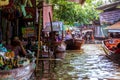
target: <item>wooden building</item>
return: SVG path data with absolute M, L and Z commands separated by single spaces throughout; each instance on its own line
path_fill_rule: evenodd
M 98 7 L 97 10 L 101 10 L 104 12 L 100 13 L 100 15 L 99 18 L 100 16 L 100 21 L 101 25 L 104 24 L 109 24 L 107 25 L 114 24 L 116 21 L 117 23 L 120 19 L 120 13 L 119 15 L 120 11 L 120 1 L 115 2 L 110 4 L 103 5 Z
M 100 26 L 96 27 L 96 31 L 97 33 L 95 34 L 101 34 L 101 33 L 105 36 L 103 37 L 107 37 L 108 35 L 108 29 L 107 31 L 106 27 L 111 25 L 119 21 L 120 21 L 120 13 L 119 15 L 120 11 L 120 1 L 116 1 L 118 2 L 109 3 L 109 4 L 102 5 L 96 8 L 96 9 L 101 11 L 101 13 L 99 15 Z M 99 32 L 100 30 L 101 32 Z

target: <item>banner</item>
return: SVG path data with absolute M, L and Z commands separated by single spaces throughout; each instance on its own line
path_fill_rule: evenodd
M 63 22 L 61 21 L 55 21 L 57 22 L 52 22 L 52 25 L 53 31 L 62 31 L 63 29 Z M 50 32 L 51 30 L 51 25 L 49 21 L 47 24 L 46 22 L 46 26 L 43 30 L 43 31 L 47 31 Z

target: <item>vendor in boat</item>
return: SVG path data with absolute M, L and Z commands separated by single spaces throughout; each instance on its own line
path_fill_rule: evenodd
M 11 39 L 11 40 L 10 44 L 6 46 L 7 50 L 14 51 L 16 57 L 17 56 L 25 56 L 27 53 L 23 46 L 22 42 L 20 40 L 17 36 L 13 36 Z
M 69 32 L 67 32 L 65 38 L 65 42 L 67 46 L 66 49 L 70 49 L 73 44 L 74 46 L 74 38 L 73 38 L 71 33 Z
M 72 34 L 69 32 L 67 32 L 65 38 L 65 40 L 69 40 L 73 39 Z

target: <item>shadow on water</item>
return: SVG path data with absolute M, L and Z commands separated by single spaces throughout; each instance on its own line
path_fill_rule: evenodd
M 67 52 L 65 59 L 58 61 L 44 61 L 39 64 L 44 63 L 44 66 L 41 65 L 41 71 L 38 73 L 39 77 L 36 77 L 36 80 L 120 80 L 120 69 L 119 65 L 114 63 L 106 57 L 105 56 L 103 51 L 101 47 L 101 44 L 84 44 L 81 51 L 67 51 L 66 54 Z

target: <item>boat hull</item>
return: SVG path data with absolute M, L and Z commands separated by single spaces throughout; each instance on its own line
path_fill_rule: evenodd
M 35 69 L 35 62 L 34 64 L 33 62 L 23 67 L 18 68 L 10 70 L 4 70 L 0 71 L 0 80 L 28 80 L 31 76 L 33 73 Z
M 111 48 L 118 46 L 117 45 L 120 41 L 119 39 L 114 39 L 112 40 L 116 43 L 111 43 L 113 44 L 109 43 L 109 39 L 106 40 L 105 39 L 102 43 L 102 47 L 104 51 L 106 56 L 114 62 L 118 63 L 119 65 L 120 63 L 120 54 L 115 54 L 115 50 Z M 119 40 L 116 42 L 114 41 Z
M 70 39 L 72 40 L 66 40 L 66 42 L 65 42 L 67 46 L 66 45 L 66 50 L 81 50 L 81 47 L 84 42 L 83 40 L 74 40 Z

